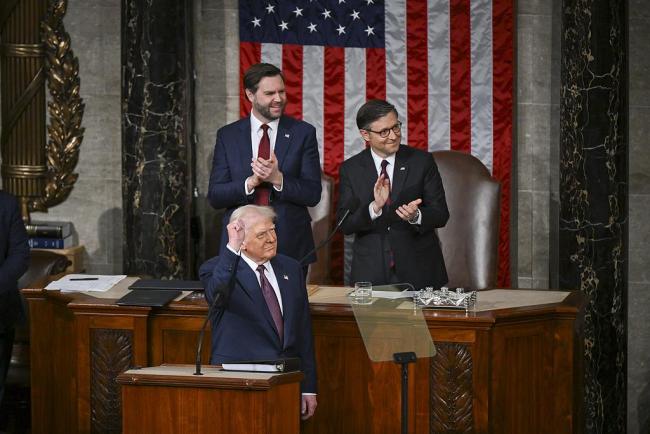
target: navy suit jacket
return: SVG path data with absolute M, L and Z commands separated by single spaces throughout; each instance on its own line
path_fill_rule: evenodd
M 243 260 L 238 260 L 237 256 L 227 248 L 224 253 L 207 261 L 200 267 L 199 274 L 205 289 L 206 298 L 211 305 L 217 293 L 227 281 L 235 264 L 238 263 L 235 276 L 236 280 L 233 290 L 227 297 L 223 315 L 218 325 L 212 322 L 212 346 L 211 363 L 215 364 L 227 362 L 258 360 L 270 360 L 289 357 L 299 357 L 301 361 L 301 370 L 306 374 L 301 386 L 302 393 L 316 393 L 316 377 L 313 339 L 309 307 L 305 282 L 301 267 L 297 261 L 284 255 L 277 255 L 270 261 L 276 276 L 282 299 L 284 326 L 284 338 L 282 344 L 278 335 L 255 273 Z
M 361 204 L 343 223 L 342 229 L 345 234 L 355 234 L 351 274 L 351 281 L 369 281 L 377 285 L 390 283 L 388 265 L 391 252 L 397 277 L 401 282 L 412 283 L 417 289 L 427 286 L 439 287 L 447 283 L 448 279 L 440 245 L 435 229 L 445 225 L 449 217 L 443 184 L 432 154 L 403 145 L 397 150 L 391 188 L 391 206 L 385 206 L 380 217 L 373 221 L 370 217 L 369 206 L 374 199 L 373 188 L 377 178 L 377 172 L 369 148 L 345 161 L 340 168 L 340 185 L 339 216 L 343 211 L 342 206 L 354 199 Z M 396 207 L 421 197 L 423 202 L 420 206 L 421 225 L 412 225 L 400 219 L 395 212 Z
M 16 198 L 0 190 L 0 330 L 6 327 L 11 327 L 15 321 L 23 317 L 23 310 L 17 286 L 17 281 L 27 270 L 30 260 L 30 253 L 27 236 Z
M 270 204 L 277 214 L 276 231 L 278 238 L 278 252 L 299 260 L 314 248 L 310 217 L 307 208 L 314 206 L 321 200 L 321 172 L 315 128 L 308 123 L 285 116 L 281 116 L 279 123 L 274 151 L 278 161 L 279 170 L 283 173 L 283 188 L 280 193 L 271 187 Z M 241 206 L 253 203 L 254 195 L 246 196 L 244 182 L 252 173 L 251 165 L 252 153 L 250 116 L 225 126 L 218 131 L 213 159 L 213 164 L 209 184 L 208 198 L 211 205 L 217 209 L 226 208 L 223 220 L 220 253 L 224 252 L 228 240 L 226 226 L 233 210 Z M 316 261 L 316 256 L 313 252 L 305 262 L 311 263 Z

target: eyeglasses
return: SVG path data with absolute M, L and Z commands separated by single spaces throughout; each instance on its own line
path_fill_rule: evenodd
M 365 129 L 366 131 L 371 132 L 377 134 L 382 138 L 387 138 L 390 134 L 391 129 L 397 136 L 401 133 L 401 128 L 402 124 L 401 122 L 397 122 L 393 127 L 380 130 L 381 131 L 376 131 L 369 129 Z

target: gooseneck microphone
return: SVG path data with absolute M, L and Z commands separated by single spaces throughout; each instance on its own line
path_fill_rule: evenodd
M 343 215 L 339 219 L 336 225 L 332 231 L 328 235 L 325 240 L 321 242 L 304 256 L 299 262 L 301 266 L 305 266 L 304 261 L 311 255 L 318 250 L 331 241 L 332 238 L 344 222 L 349 216 L 351 214 L 355 212 L 359 205 L 360 201 L 357 197 L 352 197 L 347 201 L 346 206 L 342 207 L 343 211 Z
M 236 277 L 236 272 L 240 259 L 240 255 L 237 255 L 234 263 L 230 271 L 230 274 L 228 280 L 217 288 L 215 297 L 209 306 L 207 314 L 203 324 L 201 328 L 197 344 L 196 359 L 195 365 L 196 369 L 193 375 L 203 375 L 201 371 L 201 366 L 202 344 L 207 324 L 214 312 L 215 308 L 220 307 L 216 314 L 217 316 L 215 320 L 215 330 L 219 323 L 225 308 L 224 304 L 227 302 L 229 295 L 233 288 Z

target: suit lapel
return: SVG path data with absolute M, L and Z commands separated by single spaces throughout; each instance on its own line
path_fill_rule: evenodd
M 253 153 L 252 153 L 251 130 L 251 125 L 250 116 L 242 120 L 240 127 L 240 136 L 243 140 L 235 147 L 239 152 L 240 166 L 249 170 L 251 164 Z
M 404 146 L 400 146 L 396 155 L 395 162 L 395 166 L 393 172 L 393 181 L 391 187 L 391 199 L 393 202 L 397 201 L 402 190 L 406 182 L 408 175 L 408 159 L 404 150 L 403 151 Z
M 276 137 L 274 152 L 278 161 L 278 167 L 281 168 L 283 167 L 284 160 L 291 145 L 293 136 L 291 127 L 291 123 L 287 118 L 283 116 L 280 120 Z
M 271 260 L 271 261 L 282 299 L 282 307 L 284 327 L 283 343 L 288 341 L 287 340 L 288 331 L 292 330 L 293 322 L 293 314 L 294 309 L 292 305 L 293 301 L 291 295 L 291 291 L 295 282 L 290 282 L 289 277 L 281 263 L 275 258 Z
M 363 151 L 362 158 L 360 164 L 361 173 L 357 175 L 364 180 L 359 184 L 365 186 L 366 190 L 363 191 L 363 194 L 367 196 L 371 202 L 374 198 L 373 189 L 378 177 L 377 170 L 375 166 L 374 161 L 371 154 L 370 148 Z

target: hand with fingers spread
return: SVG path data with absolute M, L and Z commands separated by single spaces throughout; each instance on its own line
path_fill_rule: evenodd
M 401 205 L 396 211 L 396 212 L 401 219 L 408 222 L 413 222 L 417 219 L 419 211 L 419 206 L 423 201 L 419 198 L 406 204 Z
M 374 199 L 373 204 L 373 210 L 377 215 L 386 203 L 389 197 L 390 193 L 390 184 L 389 179 L 384 176 L 385 175 L 380 175 L 375 184 L 373 188 Z

